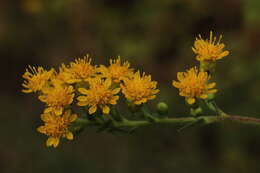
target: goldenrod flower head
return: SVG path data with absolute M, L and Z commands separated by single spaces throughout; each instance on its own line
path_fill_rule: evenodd
M 107 67 L 106 67 L 103 65 L 100 66 L 98 70 L 101 74 L 103 77 L 110 78 L 114 81 L 113 82 L 119 83 L 121 81 L 125 78 L 129 77 L 133 72 L 133 69 L 129 69 L 130 65 L 128 61 L 125 61 L 123 64 L 121 61 L 120 55 L 117 59 L 110 59 L 110 65 Z
M 216 93 L 218 91 L 215 89 L 211 89 L 215 87 L 216 83 L 210 83 L 208 84 L 210 77 L 207 73 L 208 72 L 198 72 L 197 68 L 195 67 L 188 70 L 186 71 L 188 72 L 178 72 L 177 75 L 177 79 L 180 81 L 173 81 L 172 85 L 180 90 L 179 91 L 180 96 L 184 96 L 186 99 L 187 103 L 192 104 L 195 102 L 195 98 L 199 98 L 204 99 L 208 98 L 208 94 L 212 93 Z
M 54 85 L 54 87 L 51 87 L 47 89 L 43 90 L 43 95 L 40 95 L 39 98 L 43 103 L 44 101 L 47 105 L 49 107 L 45 109 L 45 113 L 52 112 L 53 112 L 57 115 L 61 115 L 63 111 L 64 107 L 70 105 L 73 101 L 74 95 L 74 90 L 72 86 Z
M 55 72 L 55 74 L 52 79 L 51 78 L 52 83 L 56 85 L 57 84 L 61 85 L 64 84 L 69 84 L 74 82 L 73 76 L 73 75 L 70 71 L 69 67 L 64 64 L 61 64 L 60 68 L 59 66 L 59 71 L 57 72 Z M 71 82 L 72 80 L 73 82 Z
M 222 35 L 220 35 L 219 39 L 216 43 L 217 38 L 215 36 L 213 39 L 213 34 L 211 30 L 210 35 L 210 39 L 208 40 L 209 39 L 203 40 L 200 34 L 198 39 L 197 37 L 194 43 L 194 47 L 192 47 L 193 52 L 196 54 L 197 54 L 196 59 L 199 61 L 215 61 L 221 59 L 229 54 L 229 51 L 225 51 L 223 50 L 225 46 L 222 42 L 221 44 L 220 42 L 222 38 Z
M 78 89 L 81 94 L 84 96 L 80 96 L 77 98 L 79 102 L 77 104 L 80 106 L 89 106 L 89 114 L 92 114 L 96 112 L 97 108 L 97 107 L 101 108 L 104 114 L 108 114 L 110 111 L 109 104 L 115 105 L 120 97 L 115 94 L 119 94 L 120 88 L 111 89 L 111 79 L 102 79 L 98 77 L 89 80 L 89 89 L 81 88 Z
M 141 76 L 139 70 L 138 72 L 134 73 L 130 79 L 126 78 L 126 80 L 125 78 L 123 84 L 120 85 L 122 89 L 122 92 L 127 99 L 135 104 L 139 105 L 155 98 L 156 96 L 155 94 L 159 92 L 158 88 L 157 90 L 156 88 L 157 82 L 153 81 L 151 81 L 151 77 L 150 75 L 146 76 L 144 72 Z
M 29 66 L 29 69 L 26 69 L 26 71 L 23 75 L 24 80 L 25 79 L 23 84 L 22 85 L 25 89 L 22 90 L 22 92 L 27 93 L 35 92 L 40 91 L 46 87 L 48 86 L 48 82 L 51 78 L 53 76 L 54 70 L 52 69 L 48 71 L 46 70 L 42 67 L 35 67 Z
M 69 131 L 69 125 L 78 118 L 76 114 L 71 114 L 71 110 L 67 110 L 63 115 L 59 116 L 55 115 L 53 112 L 45 113 L 41 115 L 41 119 L 44 121 L 44 125 L 37 128 L 37 131 L 46 135 L 50 137 L 46 140 L 46 144 L 49 148 L 50 147 L 52 146 L 56 148 L 58 145 L 61 137 L 62 138 L 66 138 L 69 140 L 73 140 L 73 136 L 72 132 Z
M 67 72 L 67 78 L 68 78 L 66 82 L 71 83 L 79 82 L 89 80 L 87 79 L 95 75 L 96 71 L 96 70 L 95 66 L 91 65 L 91 59 L 87 56 L 83 58 L 79 58 L 74 61 L 76 62 L 71 62 L 69 68 L 66 68 L 65 72 Z

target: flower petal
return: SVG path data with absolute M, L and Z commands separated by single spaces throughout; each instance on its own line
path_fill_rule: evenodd
M 48 107 L 44 109 L 44 113 L 47 114 L 45 113 L 49 113 L 53 111 L 53 108 L 52 107 Z
M 41 133 L 45 134 L 46 130 L 45 130 L 44 126 L 41 126 L 37 128 L 37 131 Z
M 86 106 L 87 104 L 87 102 L 78 102 L 77 105 L 80 106 Z
M 89 92 L 87 89 L 83 88 L 79 88 L 78 91 L 82 94 L 83 94 L 87 95 Z
M 58 139 L 60 138 L 54 138 L 54 142 L 53 145 L 55 149 L 58 145 L 60 140 Z
M 86 102 L 87 101 L 87 97 L 85 96 L 81 96 L 77 97 L 77 100 L 81 102 Z
M 178 72 L 177 75 L 177 79 L 180 81 L 182 81 L 184 77 L 184 73 L 182 72 Z
M 70 123 L 71 122 L 74 122 L 77 118 L 77 114 L 72 114 L 69 118 Z
M 109 114 L 110 110 L 109 106 L 105 105 L 106 106 L 103 106 L 102 110 L 104 114 Z
M 97 106 L 95 104 L 93 107 L 92 105 L 89 109 L 89 114 L 92 114 L 96 112 L 97 108 Z
M 104 83 L 104 84 L 108 89 L 110 87 L 112 82 L 111 83 L 111 79 L 106 79 Z
M 113 90 L 112 93 L 115 94 L 119 93 L 121 89 L 119 88 L 117 88 Z
M 195 102 L 195 98 L 189 97 L 187 98 L 186 99 L 187 103 L 190 104 L 194 104 Z
M 115 105 L 116 104 L 118 99 L 119 99 L 119 96 L 114 96 L 109 102 L 110 104 Z
M 215 84 L 217 83 L 213 82 L 207 85 L 207 89 L 210 89 L 215 87 L 217 85 Z
M 200 95 L 200 98 L 203 99 L 207 99 L 208 97 L 208 95 L 207 94 L 204 94 Z
M 180 86 L 180 82 L 174 81 L 173 80 L 172 84 L 174 87 L 179 88 Z
M 63 107 L 59 106 L 61 107 L 58 107 L 54 108 L 54 113 L 57 115 L 61 115 L 63 112 Z
M 210 94 L 213 94 L 217 92 L 217 89 L 210 89 L 212 90 L 208 90 L 209 95 Z
M 46 146 L 49 147 L 53 145 L 55 141 L 55 138 L 53 137 L 49 137 L 46 142 Z
M 66 138 L 69 140 L 73 140 L 74 137 L 72 133 L 70 132 L 69 131 L 66 135 Z
M 45 114 L 41 114 L 41 120 L 45 122 L 46 122 L 50 121 L 51 117 L 49 116 L 52 116 L 48 113 L 43 113 Z
M 46 102 L 46 96 L 45 95 L 41 95 L 37 97 L 39 98 L 38 99 L 43 102 Z

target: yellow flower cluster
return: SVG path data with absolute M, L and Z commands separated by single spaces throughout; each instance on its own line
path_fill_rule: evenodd
M 141 76 L 139 71 L 135 73 L 134 73 L 131 78 L 125 79 L 123 84 L 120 85 L 123 93 L 127 99 L 135 104 L 139 105 L 155 98 L 155 93 L 156 95 L 159 91 L 160 90 L 156 89 L 157 82 L 153 81 L 151 81 L 151 77 L 150 75 L 146 76 L 144 72 Z
M 103 79 L 101 78 L 94 78 L 89 80 L 89 89 L 83 88 L 79 88 L 79 92 L 84 96 L 80 96 L 77 98 L 79 102 L 78 101 L 78 106 L 89 106 L 89 114 L 92 114 L 96 112 L 98 106 L 101 108 L 104 114 L 109 114 L 110 110 L 110 109 L 108 105 L 109 104 L 115 105 L 116 104 L 119 97 L 117 94 L 120 92 L 120 88 L 114 88 L 114 90 L 111 86 L 112 83 L 110 78 Z
M 173 86 L 179 89 L 179 92 L 180 96 L 184 96 L 186 99 L 187 103 L 192 104 L 195 102 L 195 98 L 199 98 L 204 99 L 208 98 L 208 94 L 212 93 L 216 93 L 218 91 L 215 89 L 211 89 L 215 87 L 216 83 L 213 82 L 213 83 L 208 84 L 208 79 L 209 81 L 210 77 L 207 73 L 208 72 L 198 72 L 197 68 L 195 67 L 188 70 L 186 71 L 188 72 L 178 72 L 177 75 L 177 79 L 180 81 L 173 81 Z
M 47 88 L 42 91 L 42 95 L 39 96 L 39 100 L 43 102 L 48 106 L 45 110 L 44 113 L 53 112 L 57 115 L 61 115 L 63 113 L 63 109 L 67 106 L 71 104 L 73 102 L 74 94 L 75 96 L 73 86 L 69 85 L 70 86 L 64 85 L 58 85 L 54 83 L 53 82 L 53 87 L 51 87 Z
M 44 70 L 44 68 L 39 66 L 38 68 L 30 66 L 29 65 L 29 69 L 26 69 L 26 71 L 23 75 L 23 77 L 25 80 L 23 84 L 22 85 L 25 89 L 21 90 L 25 93 L 28 93 L 41 91 L 45 88 L 48 87 L 48 81 L 53 77 L 54 71 L 53 69 L 49 70 L 50 71 Z
M 129 62 L 121 62 L 121 58 L 114 59 L 110 59 L 110 63 L 107 67 L 103 65 L 97 66 L 91 64 L 91 59 L 87 56 L 83 58 L 78 58 L 67 65 L 61 64 L 58 71 L 54 69 L 46 70 L 42 67 L 29 67 L 23 75 L 24 81 L 23 86 L 25 89 L 21 90 L 25 93 L 36 92 L 40 101 L 46 104 L 46 107 L 41 117 L 45 125 L 38 128 L 39 132 L 49 136 L 46 144 L 49 146 L 57 147 L 61 138 L 73 139 L 73 135 L 69 130 L 69 128 L 73 122 L 77 119 L 77 115 L 72 113 L 72 107 L 78 106 L 82 107 L 90 114 L 98 113 L 109 114 L 111 105 L 116 105 L 119 98 L 120 90 L 128 101 L 138 105 L 154 99 L 159 91 L 156 87 L 157 83 L 151 80 L 151 76 L 143 74 L 141 76 L 139 71 L 135 72 L 130 66 Z
M 74 136 L 71 129 L 75 129 L 83 119 L 76 119 L 80 116 L 74 113 L 80 107 L 87 112 L 83 116 L 98 116 L 109 115 L 112 107 L 117 104 L 121 95 L 125 97 L 130 106 L 135 105 L 141 105 L 151 100 L 155 99 L 156 95 L 159 91 L 157 88 L 157 82 L 151 80 L 151 76 L 129 67 L 130 65 L 129 61 L 122 62 L 120 57 L 114 59 L 110 59 L 108 66 L 102 65 L 93 65 L 91 59 L 88 55 L 82 58 L 77 58 L 68 64 L 61 64 L 58 70 L 53 69 L 47 70 L 42 67 L 35 67 L 29 66 L 23 75 L 24 81 L 22 85 L 24 88 L 21 92 L 28 93 L 37 93 L 39 100 L 45 104 L 45 108 L 41 116 L 41 118 L 44 124 L 36 129 L 39 132 L 48 136 L 46 143 L 47 147 L 56 147 L 59 145 L 61 138 L 65 138 L 69 140 L 73 140 Z M 200 61 L 200 68 L 194 67 L 182 72 L 177 72 L 177 80 L 172 80 L 172 85 L 179 90 L 179 95 L 185 98 L 187 104 L 194 104 L 197 99 L 206 99 L 210 100 L 212 95 L 216 93 L 217 91 L 215 82 L 210 82 L 211 76 L 215 69 L 216 61 L 228 55 L 230 51 L 224 50 L 225 45 L 221 42 L 222 36 L 221 34 L 218 41 L 210 31 L 210 38 L 203 40 L 200 34 L 195 40 L 192 50 L 196 55 L 196 60 Z M 158 107 L 159 111 L 167 112 L 168 106 L 162 102 Z M 112 112 L 113 119 L 117 114 Z
M 72 111 L 68 110 L 61 116 L 54 115 L 53 112 L 45 113 L 41 115 L 41 119 L 45 122 L 44 126 L 40 126 L 37 130 L 41 133 L 45 134 L 49 136 L 48 141 L 47 139 L 46 144 L 49 148 L 50 146 L 57 147 L 59 143 L 61 137 L 64 137 L 68 139 L 69 140 L 73 140 L 73 136 L 72 132 L 69 131 L 69 127 L 70 123 L 71 123 L 77 119 L 77 115 L 75 114 L 71 114 L 71 112 Z
M 197 37 L 194 43 L 194 47 L 192 47 L 193 52 L 197 55 L 196 58 L 199 61 L 215 61 L 221 59 L 226 56 L 229 55 L 229 51 L 223 51 L 223 50 L 225 46 L 222 42 L 221 44 L 220 42 L 222 38 L 222 35 L 220 35 L 219 39 L 216 43 L 217 38 L 215 36 L 213 39 L 213 33 L 211 30 L 210 35 L 210 39 L 205 39 L 207 40 L 202 39 L 201 35 L 200 34 L 198 39 Z
M 175 87 L 179 89 L 179 95 L 185 97 L 187 104 L 195 104 L 196 98 L 203 99 L 208 99 L 209 94 L 213 94 L 217 92 L 217 89 L 212 89 L 216 86 L 216 82 L 209 83 L 210 78 L 209 72 L 203 70 L 203 68 L 200 68 L 200 72 L 195 66 L 185 72 L 178 72 L 177 77 L 178 81 L 173 81 L 172 84 Z M 226 46 L 220 42 L 222 38 L 222 34 L 216 43 L 217 38 L 215 36 L 213 39 L 213 34 L 211 30 L 210 35 L 210 39 L 203 40 L 200 34 L 198 39 L 197 37 L 192 48 L 192 51 L 196 54 L 196 58 L 200 63 L 201 67 L 205 64 L 209 66 L 217 60 L 221 59 L 229 54 L 229 51 L 225 51 L 222 49 Z
M 123 79 L 128 79 L 133 73 L 133 69 L 128 68 L 130 67 L 130 65 L 128 61 L 127 61 L 122 64 L 121 63 L 121 59 L 119 56 L 118 59 L 110 59 L 110 65 L 107 67 L 103 66 L 105 65 L 100 65 L 99 69 L 98 69 L 102 76 L 106 78 L 109 78 L 113 80 L 113 82 L 118 83 L 121 81 L 125 80 Z

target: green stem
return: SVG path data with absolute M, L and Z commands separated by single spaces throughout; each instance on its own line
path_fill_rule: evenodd
M 165 124 L 182 125 L 199 122 L 199 123 L 204 124 L 208 124 L 220 122 L 229 121 L 245 124 L 250 124 L 259 125 L 260 127 L 260 119 L 249 117 L 233 115 L 227 115 L 223 116 L 204 116 L 196 117 L 174 118 L 168 118 L 158 119 L 154 122 L 152 122 L 148 120 L 126 120 L 124 119 L 123 121 L 114 123 L 114 127 L 119 128 L 128 127 L 132 128 L 133 127 L 140 127 L 147 126 L 155 124 Z M 75 123 L 84 126 L 98 126 L 99 124 L 95 122 L 89 121 L 85 119 L 79 119 L 81 118 L 77 119 Z
M 90 121 L 86 119 L 78 118 L 75 122 L 76 125 L 84 127 L 87 126 L 94 126 L 99 125 L 99 123 L 95 121 Z
M 174 118 L 156 118 L 156 121 L 152 121 L 148 119 L 144 120 L 131 120 L 123 119 L 120 121 L 114 121 L 113 123 L 113 127 L 116 128 L 135 128 L 154 125 L 155 124 L 164 124 L 181 125 L 188 126 L 191 124 L 196 124 L 205 125 L 213 123 L 224 122 L 234 122 L 243 124 L 258 125 L 260 126 L 260 119 L 256 118 L 243 116 L 233 115 L 228 115 L 226 114 L 221 116 L 217 115 L 205 116 L 194 117 Z M 95 127 L 99 127 L 100 125 L 101 124 L 95 121 L 91 121 L 86 119 L 78 118 L 72 126 L 71 131 L 74 132 L 82 131 L 85 127 L 93 126 Z

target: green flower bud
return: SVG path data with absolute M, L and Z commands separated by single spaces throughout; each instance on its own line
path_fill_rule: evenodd
M 164 115 L 168 113 L 168 105 L 164 102 L 159 102 L 156 107 L 157 108 L 157 112 L 162 115 Z

